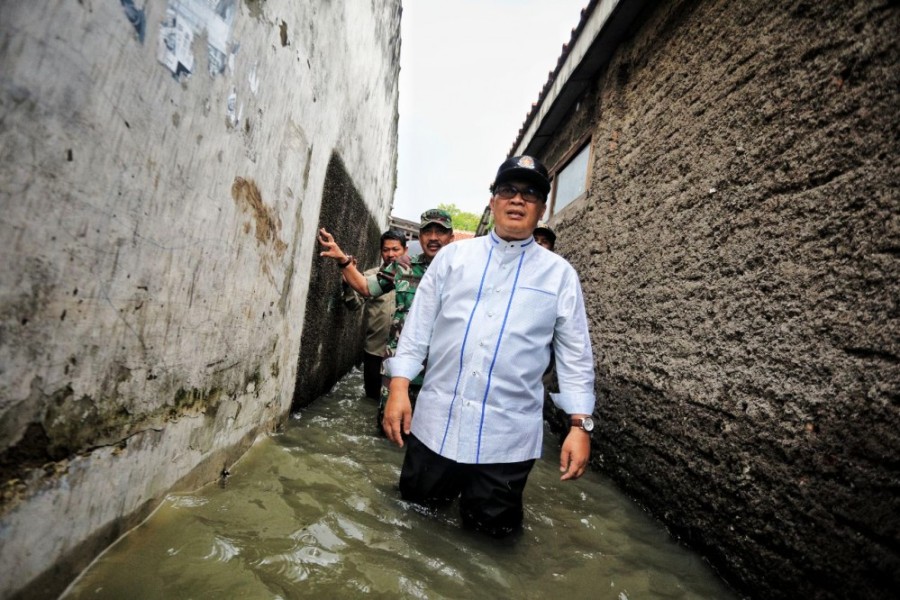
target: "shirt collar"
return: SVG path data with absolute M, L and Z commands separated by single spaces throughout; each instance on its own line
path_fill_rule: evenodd
M 534 244 L 534 239 L 532 235 L 527 238 L 522 240 L 517 240 L 509 242 L 498 237 L 493 230 L 489 232 L 489 238 L 492 246 L 497 250 L 504 252 L 514 253 L 523 252 L 529 247 Z

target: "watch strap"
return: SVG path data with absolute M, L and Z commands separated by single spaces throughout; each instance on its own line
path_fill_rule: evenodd
M 570 417 L 570 426 L 573 427 L 578 428 L 588 433 L 592 432 L 594 428 L 594 422 L 592 417 Z M 586 419 L 590 421 L 590 427 L 585 427 L 585 423 Z

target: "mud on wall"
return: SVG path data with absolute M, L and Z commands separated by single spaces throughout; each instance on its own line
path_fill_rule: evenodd
M 583 132 L 576 124 L 590 116 L 593 156 L 588 197 L 556 215 L 557 249 L 571 261 L 582 277 L 597 357 L 600 429 L 595 438 L 595 465 L 611 475 L 688 544 L 701 550 L 737 588 L 757 598 L 887 598 L 900 586 L 900 471 L 900 326 L 897 303 L 900 296 L 900 118 L 899 6 L 894 2 L 732 2 L 705 0 L 661 3 L 644 15 L 544 157 L 552 165 Z
M 208 6 L 207 2 L 57 2 L 4 2 L 0 30 L 0 452 L 0 597 L 54 597 L 98 552 L 153 508 L 167 492 L 212 481 L 260 435 L 276 428 L 289 409 L 297 374 L 306 298 L 321 202 L 343 200 L 325 193 L 328 167 L 336 155 L 357 192 L 354 207 L 369 222 L 386 223 L 395 184 L 400 2 L 342 3 L 222 0 L 214 11 L 181 13 L 172 6 Z

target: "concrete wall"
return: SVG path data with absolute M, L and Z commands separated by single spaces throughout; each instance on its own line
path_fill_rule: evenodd
M 738 588 L 757 598 L 888 598 L 900 588 L 900 324 L 897 305 L 900 298 L 900 90 L 900 6 L 876 0 L 809 2 L 688 0 L 660 3 L 647 12 L 542 157 L 552 165 L 588 127 L 593 130 L 593 159 L 588 196 L 556 215 L 557 249 L 573 263 L 582 277 L 597 358 L 600 430 L 595 437 L 594 465 L 611 475 L 686 543 L 700 550 Z
M 163 21 L 171 25 L 165 0 L 141 2 L 96 0 L 24 2 L 0 1 L 0 408 L 0 539 L 0 597 L 52 597 L 107 544 L 150 511 L 167 491 L 212 481 L 261 434 L 272 431 L 288 412 L 302 361 L 298 364 L 311 266 L 318 251 L 314 238 L 323 201 L 342 202 L 341 196 L 329 195 L 328 167 L 337 159 L 357 194 L 353 209 L 362 213 L 346 230 L 349 250 L 357 253 L 369 230 L 385 228 L 395 185 L 400 2 L 223 1 L 223 15 L 183 46 L 182 64 L 193 69 L 189 78 L 157 60 Z

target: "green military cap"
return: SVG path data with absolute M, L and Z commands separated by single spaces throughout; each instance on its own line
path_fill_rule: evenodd
M 432 223 L 437 224 L 447 229 L 452 230 L 452 222 L 451 215 L 447 211 L 440 209 L 430 209 L 421 214 L 420 230 Z

